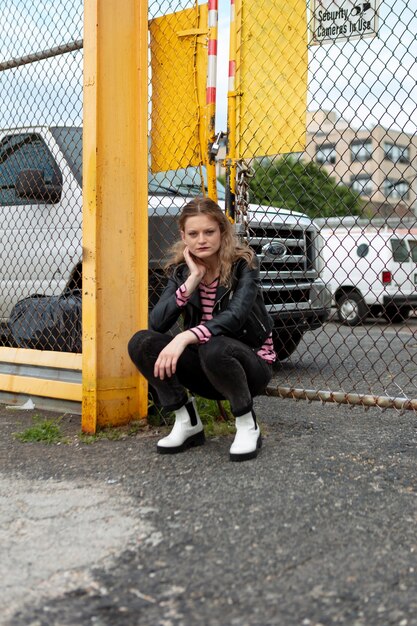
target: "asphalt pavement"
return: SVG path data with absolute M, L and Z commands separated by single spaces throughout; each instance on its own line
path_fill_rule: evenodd
M 30 425 L 39 411 L 12 411 L 0 406 L 0 579 L 2 583 L 0 623 L 5 626 L 195 626 L 324 626 L 338 624 L 357 626 L 417 626 L 417 422 L 415 414 L 307 402 L 261 397 L 255 401 L 265 443 L 257 460 L 230 464 L 228 456 L 232 435 L 209 439 L 205 446 L 174 456 L 156 455 L 155 446 L 160 433 L 156 429 L 124 430 L 117 440 L 101 438 L 86 444 L 80 436 L 80 416 L 65 415 L 61 422 L 67 440 L 58 444 L 22 443 L 13 436 Z

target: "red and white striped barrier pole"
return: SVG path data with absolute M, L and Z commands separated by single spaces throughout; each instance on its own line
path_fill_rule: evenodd
M 236 170 L 236 88 L 236 52 L 237 48 L 236 17 L 236 5 L 235 0 L 230 0 L 230 33 L 229 56 L 228 86 L 227 103 L 227 139 L 226 148 L 227 152 L 226 157 L 226 201 L 225 206 L 226 214 L 231 222 L 235 222 Z
M 217 185 L 215 153 L 213 151 L 213 147 L 216 142 L 215 127 L 216 101 L 217 61 L 218 23 L 218 0 L 208 0 L 208 65 L 207 74 L 206 97 L 207 124 L 208 130 L 207 135 L 208 139 L 207 172 L 208 194 L 211 199 L 217 202 Z

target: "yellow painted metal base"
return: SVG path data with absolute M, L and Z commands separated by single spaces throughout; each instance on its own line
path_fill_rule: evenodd
M 26 366 L 33 367 L 33 375 L 29 376 L 16 373 L 0 373 L 0 390 L 5 392 L 35 396 L 39 396 L 56 399 L 80 402 L 82 398 L 82 388 L 80 383 L 59 380 L 59 375 L 54 380 L 54 371 L 64 370 L 81 371 L 81 354 L 75 354 L 2 347 L 0 351 L 0 363 L 10 364 L 10 371 L 16 370 L 16 366 Z M 48 368 L 49 376 L 45 379 L 44 368 Z M 39 375 L 43 369 L 42 376 L 36 376 L 36 368 L 39 368 Z

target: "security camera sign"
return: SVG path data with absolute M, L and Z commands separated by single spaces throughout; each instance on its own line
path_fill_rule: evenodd
M 311 0 L 311 44 L 331 43 L 342 40 L 357 39 L 367 37 L 373 37 L 377 35 L 378 7 L 378 0 L 358 1 L 360 0 Z

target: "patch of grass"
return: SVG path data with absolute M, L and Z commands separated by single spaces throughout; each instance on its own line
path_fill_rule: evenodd
M 197 396 L 196 397 L 197 409 L 204 427 L 207 436 L 217 436 L 226 435 L 235 432 L 235 423 L 230 408 L 230 402 L 222 401 L 221 405 L 223 408 L 223 415 L 216 400 L 210 400 Z
M 126 426 L 100 428 L 95 434 L 79 433 L 78 438 L 79 442 L 85 444 L 92 444 L 98 441 L 103 440 L 117 441 L 140 433 L 153 428 L 170 429 L 174 422 L 174 413 L 165 411 L 150 400 L 148 408 L 148 421 L 142 420 L 134 421 Z M 230 434 L 235 432 L 235 425 L 233 416 L 232 416 L 229 403 L 225 401 L 222 402 L 223 414 L 220 410 L 217 401 L 211 400 L 196 396 L 197 409 L 203 423 L 206 435 L 210 437 L 219 436 Z
M 145 420 L 134 420 L 126 426 L 99 428 L 95 434 L 90 434 L 81 432 L 78 436 L 78 440 L 82 443 L 87 444 L 91 444 L 101 440 L 118 441 L 136 435 L 147 427 L 147 424 Z
M 174 418 L 174 412 L 169 412 L 158 406 L 151 400 L 149 400 L 148 409 L 148 424 L 152 427 L 156 427 L 167 426 L 172 425 Z
M 142 420 L 136 420 L 129 423 L 127 433 L 128 436 L 134 436 L 138 434 L 146 429 L 148 425 L 146 420 L 144 419 L 140 419 Z
M 41 416 L 37 415 L 33 416 L 34 425 L 21 432 L 14 433 L 14 437 L 23 443 L 42 442 L 48 444 L 67 443 L 68 439 L 63 436 L 62 430 L 60 424 L 62 417 L 51 419 L 46 419 Z
M 98 441 L 103 439 L 115 441 L 122 439 L 124 436 L 117 427 L 110 427 L 99 430 L 95 434 L 83 433 L 84 432 L 79 433 L 78 438 L 79 441 L 84 444 L 92 444 Z
M 204 427 L 207 436 L 219 436 L 229 434 L 235 432 L 235 425 L 233 416 L 232 416 L 229 403 L 225 401 L 222 402 L 223 412 L 223 416 L 220 410 L 217 401 L 211 400 L 196 396 L 197 409 Z M 158 407 L 152 403 L 149 408 L 148 422 L 151 426 L 158 427 L 172 427 L 174 420 L 174 412 L 169 413 Z

